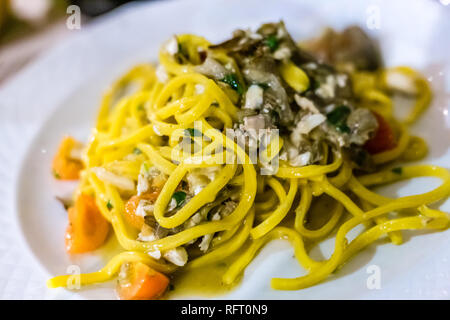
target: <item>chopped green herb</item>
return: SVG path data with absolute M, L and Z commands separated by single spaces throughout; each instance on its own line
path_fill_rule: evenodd
M 143 166 L 145 171 L 148 172 L 149 172 L 149 167 L 146 161 L 145 163 L 144 161 Z
M 320 87 L 320 81 L 319 81 L 316 79 L 312 77 L 310 77 L 310 88 L 309 86 L 308 90 L 314 91 Z
M 237 79 L 236 75 L 234 74 L 229 74 L 225 76 L 221 81 L 228 84 L 234 90 L 240 95 L 243 93 L 243 88 L 242 86 Z
M 402 167 L 395 167 L 397 168 L 393 168 L 391 171 L 394 173 L 401 175 L 402 173 Z
M 188 135 L 192 137 L 198 137 L 202 135 L 201 131 L 198 130 L 194 128 L 187 128 L 189 129 L 185 129 Z
M 331 124 L 336 125 L 340 124 L 345 122 L 347 118 L 350 113 L 350 109 L 346 106 L 342 105 L 334 109 L 334 110 L 327 114 L 327 119 Z
M 111 210 L 113 207 L 113 206 L 110 200 L 109 199 L 106 205 L 106 207 L 109 209 L 107 210 Z
M 139 155 L 143 153 L 142 152 L 139 148 L 136 147 L 135 149 L 134 147 L 133 154 Z
M 276 50 L 277 49 L 279 45 L 278 40 L 275 35 L 269 35 L 265 41 L 265 44 L 269 47 L 272 52 Z
M 182 191 L 178 191 L 173 194 L 172 199 L 174 199 L 175 200 L 177 205 L 176 208 L 180 208 L 178 207 L 182 206 L 186 199 L 186 193 Z
M 335 126 L 337 130 L 343 133 L 350 133 L 350 128 L 347 126 L 346 121 L 351 111 L 347 106 L 342 105 L 334 109 L 334 110 L 327 114 L 327 121 L 331 124 Z
M 340 124 L 336 126 L 336 128 L 339 132 L 344 133 L 350 133 L 351 131 L 349 127 L 345 124 Z
M 59 174 L 55 171 L 53 169 L 53 174 L 56 179 L 60 179 L 61 178 Z

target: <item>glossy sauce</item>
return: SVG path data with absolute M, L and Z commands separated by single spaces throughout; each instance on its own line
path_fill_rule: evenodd
M 166 299 L 181 298 L 194 298 L 192 297 L 205 298 L 218 297 L 227 293 L 234 289 L 239 282 L 229 285 L 222 284 L 222 276 L 226 271 L 230 265 L 230 261 L 225 261 L 186 271 L 187 270 L 182 270 L 178 271 L 173 274 L 173 279 L 171 282 L 173 288 L 168 293 Z

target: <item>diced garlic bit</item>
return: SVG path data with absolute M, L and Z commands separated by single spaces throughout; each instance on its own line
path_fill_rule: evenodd
M 283 47 L 276 50 L 273 55 L 275 59 L 279 60 L 283 60 L 288 59 L 291 57 L 291 53 L 290 49 L 286 47 Z
M 319 113 L 320 114 L 310 114 L 306 115 L 302 118 L 300 122 L 298 122 L 294 130 L 292 131 L 291 136 L 291 141 L 298 140 L 297 136 L 303 134 L 307 134 L 316 127 L 323 123 L 326 119 L 327 118 L 323 115 Z
M 145 171 L 147 170 L 141 170 L 140 174 L 139 172 L 137 187 L 137 195 L 141 195 L 149 190 L 150 186 L 148 175 L 149 174 Z
M 309 164 L 311 159 L 311 152 L 308 151 L 308 152 L 303 153 L 298 155 L 290 160 L 289 162 L 291 166 L 298 167 L 304 166 Z
M 177 247 L 177 248 L 169 250 L 163 253 L 163 257 L 168 261 L 178 266 L 183 266 L 187 263 L 188 259 L 188 255 L 186 249 L 183 247 Z
M 303 110 L 308 111 L 315 114 L 320 112 L 311 100 L 308 99 L 297 94 L 296 95 L 295 93 L 294 98 L 298 106 L 302 108 Z
M 369 140 L 373 133 L 377 130 L 378 126 L 378 122 L 376 118 L 373 113 L 369 110 L 364 108 L 358 108 L 351 112 L 347 119 L 347 124 L 351 131 L 350 139 L 350 143 L 354 143 L 359 145 L 363 145 L 367 140 Z
M 402 92 L 406 94 L 414 95 L 417 94 L 417 88 L 415 84 L 414 79 L 400 72 L 393 70 L 390 71 L 386 73 L 386 79 L 385 77 L 386 84 L 389 88 Z
M 153 188 L 154 189 L 162 188 L 167 178 L 157 167 L 153 166 L 149 168 L 148 162 L 144 162 L 140 168 L 140 172 L 138 176 L 137 191 L 137 195 L 143 194 L 149 191 Z
M 247 130 L 260 130 L 265 128 L 266 127 L 266 123 L 265 118 L 263 115 L 259 114 L 259 115 L 244 117 L 244 129 Z
M 155 233 L 153 228 L 145 224 L 144 224 L 138 236 L 138 240 L 141 241 L 153 241 L 158 239 L 158 238 Z
M 169 79 L 168 73 L 167 72 L 163 65 L 158 65 L 155 71 L 156 76 L 159 82 L 164 83 L 166 83 Z
M 203 221 L 206 220 L 206 216 L 203 214 L 199 212 L 196 212 L 191 218 L 185 222 L 185 228 L 187 229 L 195 226 L 199 224 Z
M 204 64 L 198 65 L 195 67 L 195 71 L 218 80 L 224 78 L 227 73 L 229 73 L 225 67 L 219 62 L 211 57 L 207 57 L 203 63 Z
M 211 219 L 213 221 L 217 221 L 221 219 L 221 215 L 220 212 L 216 212 L 216 214 L 215 212 Z
M 247 36 L 252 39 L 255 40 L 262 40 L 263 38 L 263 36 L 261 34 L 251 31 L 251 29 L 246 29 L 248 30 L 245 30 Z
M 281 39 L 287 36 L 288 34 L 286 28 L 282 27 L 278 27 L 280 28 L 277 28 L 277 38 L 280 39 Z
M 213 232 L 212 234 L 208 234 L 204 236 L 203 236 L 202 240 L 199 245 L 200 251 L 205 252 L 207 251 L 213 238 L 214 234 Z M 214 214 L 211 219 L 213 221 L 217 221 L 221 219 L 222 218 L 221 214 L 221 210 L 220 210 Z M 230 202 L 234 203 L 233 201 Z
M 144 217 L 151 214 L 153 212 L 154 208 L 154 206 L 151 201 L 143 199 L 139 201 L 139 203 L 135 213 L 138 216 Z
M 235 210 L 237 206 L 237 202 L 233 201 L 234 200 L 231 200 L 227 201 L 222 205 L 217 210 L 213 215 L 211 219 L 213 221 L 218 221 L 228 216 Z M 204 236 L 203 237 L 201 243 L 200 242 L 199 247 L 202 252 L 206 252 L 207 251 L 214 236 L 214 234 L 208 234 Z
M 153 258 L 157 260 L 159 260 L 161 257 L 161 251 L 159 250 L 155 250 L 153 251 L 147 251 L 146 253 Z
M 251 109 L 258 109 L 263 103 L 263 88 L 262 88 L 258 85 L 251 85 L 248 89 L 246 93 L 245 99 L 245 103 L 244 108 Z
M 204 172 L 203 174 L 207 176 L 210 181 L 213 181 L 216 177 L 220 169 L 220 167 L 218 166 L 213 166 L 211 167 L 203 168 L 202 172 L 203 171 Z
M 222 207 L 220 209 L 218 213 L 219 213 L 221 218 L 224 218 L 231 214 L 236 208 L 237 207 L 237 203 L 235 201 L 229 200 L 231 201 L 226 201 Z M 212 219 L 214 220 L 214 215 Z
M 303 135 L 302 134 L 298 132 L 294 129 L 291 133 L 290 136 L 290 140 L 294 146 L 299 147 L 304 139 Z M 288 157 L 291 158 L 290 153 L 292 149 L 291 147 L 289 150 L 288 148 Z M 297 150 L 296 148 L 295 150 Z
M 258 143 L 259 133 L 257 130 L 253 129 L 246 129 L 246 127 L 244 124 L 240 124 L 238 129 L 227 131 L 227 136 L 230 140 L 234 140 L 237 144 L 243 148 L 247 146 L 252 150 L 257 150 L 254 148 L 257 148 L 259 144 Z
M 336 78 L 332 75 L 327 75 L 325 83 L 322 83 L 315 91 L 316 94 L 321 97 L 325 99 L 329 99 L 334 97 L 335 95 Z
M 134 191 L 135 189 L 135 185 L 134 181 L 126 177 L 120 176 L 105 169 L 101 167 L 95 167 L 91 168 L 92 171 L 98 178 L 104 182 L 108 183 L 115 186 L 123 191 Z
M 324 110 L 324 114 L 327 114 L 333 111 L 336 107 L 337 106 L 333 103 L 328 105 L 322 110 Z
M 176 55 L 174 54 L 178 53 L 179 48 L 178 45 L 178 41 L 176 37 L 174 36 L 173 36 L 166 42 L 165 46 L 165 50 L 171 55 Z
M 167 211 L 171 211 L 177 207 L 177 201 L 173 198 L 171 198 L 171 200 L 168 206 Z
M 213 235 L 215 234 L 208 234 L 204 236 L 203 236 L 201 241 L 199 245 L 200 251 L 205 252 L 207 251 L 213 238 Z
M 347 82 L 348 78 L 346 74 L 338 74 L 336 77 L 337 85 L 342 88 L 344 88 L 347 84 Z
M 214 167 L 200 168 L 194 169 L 189 173 L 186 176 L 189 186 L 189 190 L 192 194 L 196 195 L 207 186 L 210 182 L 214 180 L 220 168 L 215 166 Z
M 293 147 L 289 147 L 287 150 L 287 155 L 288 159 L 292 159 L 296 157 L 299 153 L 298 149 Z
M 317 64 L 313 62 L 311 62 L 306 64 L 303 66 L 307 69 L 313 70 L 317 69 Z

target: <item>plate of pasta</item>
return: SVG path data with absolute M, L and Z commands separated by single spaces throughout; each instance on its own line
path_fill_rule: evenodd
M 422 290 L 430 290 L 432 297 L 446 297 L 449 287 L 436 280 L 450 277 L 445 271 L 449 238 L 450 157 L 449 148 L 450 119 L 445 77 L 450 67 L 443 54 L 450 48 L 430 35 L 444 29 L 436 15 L 449 27 L 448 12 L 441 11 L 440 4 L 421 1 L 400 5 L 381 2 L 383 23 L 379 29 L 371 29 L 365 14 L 368 4 L 351 2 L 350 15 L 335 9 L 348 1 L 338 1 L 319 11 L 312 1 L 244 2 L 240 13 L 234 11 L 235 1 L 182 1 L 131 7 L 102 21 L 72 42 L 81 44 L 101 39 L 94 61 L 115 50 L 106 66 L 70 92 L 48 115 L 24 159 L 18 183 L 19 223 L 31 250 L 50 275 L 47 284 L 48 288 L 65 288 L 87 298 L 118 298 L 128 300 L 188 298 L 264 298 L 277 299 L 417 297 Z M 399 22 L 392 18 L 404 9 L 424 25 L 435 21 L 433 26 L 412 38 L 406 35 L 414 19 Z M 194 18 L 218 16 L 217 21 L 182 20 L 169 27 L 176 18 L 182 17 L 189 6 L 199 9 Z M 441 275 L 410 283 L 410 279 L 431 266 L 429 272 Z M 446 46 L 438 53 L 437 45 Z

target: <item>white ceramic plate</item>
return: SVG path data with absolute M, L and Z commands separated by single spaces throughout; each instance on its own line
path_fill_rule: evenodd
M 68 216 L 54 197 L 68 186 L 51 178 L 50 161 L 63 134 L 70 134 L 82 140 L 87 139 L 103 91 L 113 79 L 135 63 L 156 60 L 160 43 L 175 33 L 197 33 L 215 41 L 224 40 L 236 28 L 254 27 L 263 22 L 284 20 L 295 39 L 301 39 L 317 35 L 323 27 L 330 26 L 340 29 L 351 24 L 357 24 L 367 29 L 367 22 L 379 12 L 380 29 L 366 30 L 380 42 L 386 65 L 407 64 L 418 69 L 428 77 L 435 93 L 433 105 L 411 130 L 427 140 L 430 145 L 430 153 L 425 162 L 450 167 L 450 121 L 449 108 L 450 71 L 448 34 L 450 30 L 449 8 L 437 1 L 274 1 L 188 1 L 179 1 L 131 5 L 118 10 L 75 32 L 73 36 L 29 67 L 0 91 L 0 121 L 1 125 L 0 158 L 2 162 L 0 176 L 0 190 L 7 199 L 3 204 L 6 214 L 3 218 L 8 229 L 0 238 L 0 276 L 3 268 L 17 277 L 17 263 L 24 274 L 30 272 L 36 275 L 23 281 L 0 278 L 0 297 L 23 297 L 23 286 L 35 288 L 27 297 L 86 298 L 108 299 L 115 297 L 110 284 L 87 288 L 75 293 L 44 290 L 45 277 L 65 273 L 69 265 L 78 264 L 83 271 L 94 271 L 103 264 L 96 254 L 72 260 L 68 258 L 64 250 L 63 236 Z M 293 258 L 293 251 L 287 243 L 276 241 L 265 247 L 247 269 L 242 283 L 234 292 L 218 298 L 237 299 L 248 298 L 263 299 L 426 298 L 448 298 L 450 291 L 450 232 L 424 234 L 410 238 L 407 232 L 405 245 L 397 246 L 382 242 L 365 250 L 327 281 L 311 288 L 299 291 L 273 291 L 269 285 L 271 277 L 294 277 L 304 273 Z M 437 185 L 434 179 L 417 179 L 381 190 L 385 195 L 400 196 L 422 192 Z M 367 266 L 378 265 L 381 271 L 381 290 L 372 290 L 367 287 Z M 312 253 L 316 257 L 331 255 L 333 240 L 326 241 Z M 35 258 L 32 263 L 21 250 L 26 246 Z M 450 211 L 450 200 L 439 204 L 443 210 Z M 16 173 L 15 188 L 12 192 L 11 181 Z M 11 221 L 12 216 L 17 217 L 17 229 Z M 22 165 L 18 165 L 18 158 L 23 158 Z

